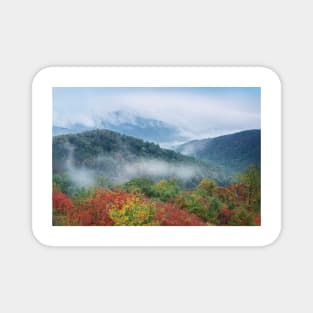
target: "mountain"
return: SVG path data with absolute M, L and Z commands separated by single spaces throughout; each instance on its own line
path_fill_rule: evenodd
M 54 136 L 63 134 L 78 133 L 85 131 L 99 129 L 106 129 L 145 140 L 157 143 L 163 143 L 179 141 L 183 141 L 187 139 L 181 135 L 178 128 L 162 121 L 139 116 L 131 112 L 123 111 L 114 111 L 108 113 L 101 117 L 101 116 L 94 119 L 94 126 L 92 127 L 79 124 L 74 124 L 70 125 L 66 128 L 55 126 L 53 128 L 53 134 Z
M 83 185 L 85 180 L 89 182 L 93 180 L 95 176 L 103 176 L 117 182 L 124 182 L 134 177 L 148 177 L 157 180 L 164 178 L 175 177 L 184 183 L 185 187 L 192 187 L 198 184 L 202 178 L 207 177 L 214 179 L 220 183 L 227 183 L 230 179 L 226 172 L 221 168 L 217 166 L 208 165 L 203 162 L 168 149 L 162 149 L 159 145 L 136 138 L 108 130 L 95 130 L 76 134 L 72 134 L 57 136 L 53 137 L 53 174 L 67 174 L 71 176 L 73 180 Z
M 176 151 L 185 155 L 192 156 L 200 160 L 213 164 L 224 166 L 234 172 L 239 172 L 244 170 L 249 166 L 253 164 L 260 164 L 261 154 L 261 134 L 260 130 L 248 130 L 232 134 L 207 139 L 190 141 L 175 148 Z
M 158 143 L 167 142 L 177 141 L 181 141 L 186 139 L 179 134 L 179 129 L 174 126 L 159 120 L 147 118 L 135 115 L 129 112 L 121 111 L 116 111 L 110 113 L 101 123 L 103 128 L 118 132 L 123 134 Z

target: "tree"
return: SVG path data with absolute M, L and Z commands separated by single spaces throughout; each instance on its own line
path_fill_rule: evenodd
M 258 211 L 260 210 L 261 192 L 261 176 L 260 167 L 257 165 L 252 165 L 246 170 L 241 174 L 239 179 L 241 183 L 243 183 L 247 188 L 247 199 L 248 205 L 252 207 Z
M 197 187 L 198 192 L 202 195 L 205 196 L 212 196 L 213 192 L 217 186 L 216 182 L 213 180 L 207 178 L 203 178 L 205 179 L 202 179 Z

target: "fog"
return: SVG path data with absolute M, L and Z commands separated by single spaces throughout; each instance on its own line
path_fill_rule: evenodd
M 184 137 L 192 139 L 213 137 L 241 130 L 260 128 L 260 88 L 240 88 L 73 88 L 53 88 L 53 125 L 67 127 L 72 124 L 79 123 L 89 127 L 95 127 L 98 119 L 105 120 L 110 118 L 110 113 L 116 111 L 128 112 L 146 118 L 154 119 L 165 122 L 178 128 Z
M 196 166 L 187 165 L 183 164 L 173 164 L 168 162 L 152 159 L 147 160 L 143 159 L 142 160 L 131 163 L 126 164 L 123 168 L 123 175 L 125 180 L 128 180 L 134 177 L 149 177 L 153 178 L 170 177 L 175 177 L 183 181 L 187 181 L 201 174 L 201 169 Z
M 91 169 L 84 166 L 78 166 L 74 161 L 74 155 L 75 151 L 72 145 L 66 144 L 66 148 L 68 151 L 68 158 L 66 159 L 64 168 L 71 181 L 78 187 L 88 187 L 96 185 L 97 178 L 102 176 L 108 178 L 113 182 L 120 184 L 124 183 L 135 177 L 147 177 L 157 181 L 158 180 L 164 178 L 174 177 L 183 182 L 187 182 L 193 178 L 198 177 L 203 175 L 201 168 L 198 166 L 188 165 L 180 163 L 175 163 L 154 159 L 140 159 L 132 162 L 118 161 L 112 157 L 108 156 L 96 156 L 92 162 L 95 169 Z
M 84 167 L 85 166 L 79 167 L 75 166 L 74 161 L 74 150 L 75 150 L 73 146 L 67 143 L 65 146 L 66 150 L 68 150 L 68 157 L 65 162 L 65 169 L 67 174 L 72 182 L 78 187 L 89 187 L 94 185 L 96 180 L 95 181 L 96 176 L 94 171 L 91 170 Z

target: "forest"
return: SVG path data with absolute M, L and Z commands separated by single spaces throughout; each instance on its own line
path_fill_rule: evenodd
M 184 155 L 176 151 L 162 148 L 157 144 L 103 129 L 73 134 L 54 136 L 53 142 L 53 225 L 59 226 L 224 226 L 261 225 L 260 204 L 261 198 L 260 189 L 259 140 L 260 132 L 250 131 L 217 138 L 218 145 L 200 145 L 205 148 L 202 157 L 212 147 L 210 151 L 215 157 L 212 162 L 196 156 Z M 232 163 L 226 158 L 231 145 L 233 151 L 229 159 L 251 164 L 239 173 L 226 164 Z M 255 156 L 251 160 L 251 151 L 256 151 Z M 220 164 L 215 161 L 221 159 Z
M 237 180 L 226 186 L 220 186 L 213 180 L 206 178 L 202 179 L 196 187 L 191 190 L 185 190 L 176 178 L 162 179 L 156 183 L 152 179 L 140 177 L 134 178 L 123 184 L 118 185 L 104 177 L 97 177 L 97 185 L 90 187 L 76 187 L 66 175 L 54 175 L 53 182 L 53 225 L 58 226 L 220 226 L 256 226 L 261 224 L 260 205 L 260 169 L 257 165 L 253 165 L 239 175 Z

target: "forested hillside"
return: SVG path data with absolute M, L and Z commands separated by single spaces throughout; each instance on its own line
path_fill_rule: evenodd
M 221 183 L 225 183 L 229 182 L 230 178 L 224 168 L 217 166 L 209 166 L 203 162 L 168 149 L 162 149 L 159 145 L 141 140 L 133 137 L 106 130 L 96 130 L 76 134 L 57 136 L 53 138 L 53 170 L 54 174 L 62 174 L 67 172 L 78 179 L 78 175 L 82 178 L 94 175 L 100 176 L 104 176 L 116 182 L 123 182 L 137 176 L 146 177 L 157 180 L 164 178 L 175 177 L 183 181 L 184 185 L 195 186 L 203 177 L 209 177 Z
M 177 147 L 176 151 L 186 155 L 192 156 L 200 160 L 208 162 L 212 164 L 213 163 L 223 166 L 235 172 L 239 172 L 244 170 L 253 164 L 260 164 L 261 154 L 261 134 L 260 130 L 247 130 L 249 131 L 244 131 L 233 134 L 200 140 L 191 141 Z
M 258 165 L 252 165 L 239 175 L 231 176 L 225 166 L 213 165 L 173 151 L 161 148 L 155 144 L 107 130 L 96 130 L 81 133 L 57 136 L 53 138 L 53 225 L 60 226 L 73 226 L 77 225 L 90 226 L 118 226 L 122 225 L 135 226 L 222 226 L 260 225 L 261 221 L 260 212 L 260 203 L 261 199 L 260 188 L 260 169 Z

